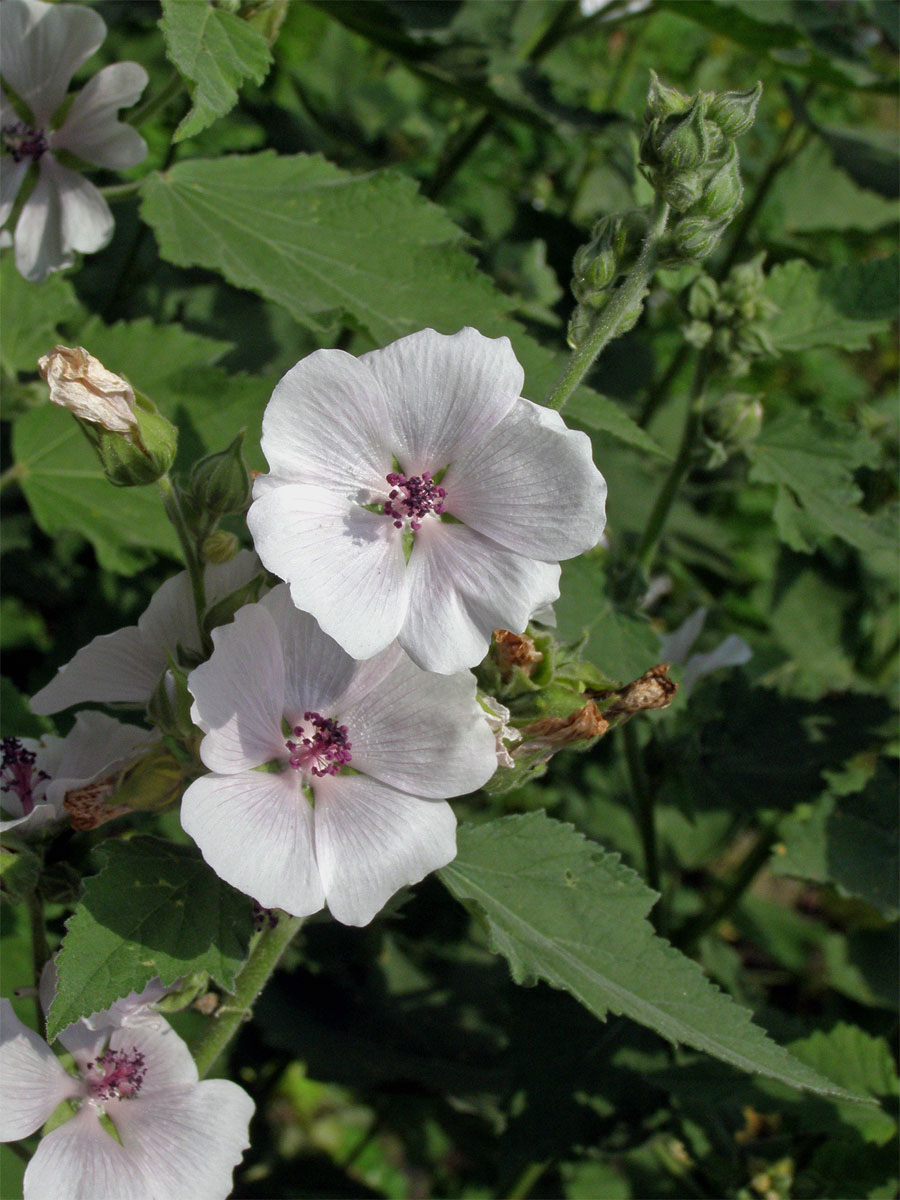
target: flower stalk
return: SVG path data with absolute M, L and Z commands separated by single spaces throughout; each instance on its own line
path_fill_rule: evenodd
M 207 605 L 203 572 L 203 568 L 195 541 L 188 526 L 178 491 L 167 474 L 157 480 L 157 485 L 163 497 L 166 512 L 175 530 L 182 548 L 189 577 L 203 649 L 208 657 L 212 652 L 212 643 L 209 635 L 204 628 L 204 621 Z
M 210 1019 L 206 1029 L 193 1043 L 191 1050 L 201 1079 L 206 1076 L 215 1062 L 228 1045 L 252 1009 L 254 1003 L 268 981 L 303 922 L 303 918 L 281 915 L 277 925 L 260 933 L 249 958 L 236 979 L 234 995 L 218 1014 Z

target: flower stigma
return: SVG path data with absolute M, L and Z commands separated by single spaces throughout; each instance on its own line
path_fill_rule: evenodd
M 442 515 L 445 511 L 444 502 L 446 495 L 445 489 L 435 483 L 430 472 L 424 471 L 421 476 L 406 476 L 399 472 L 392 472 L 385 477 L 392 488 L 388 499 L 384 504 L 384 514 L 392 517 L 395 528 L 402 529 L 405 519 L 409 521 L 410 527 L 414 532 L 420 530 L 422 518 L 430 514 Z
M 115 1050 L 108 1049 L 98 1055 L 96 1059 L 86 1064 L 86 1069 L 89 1074 L 87 1081 L 93 1099 L 102 1102 L 113 1100 L 125 1100 L 134 1098 L 140 1091 L 146 1072 L 144 1054 L 133 1048 L 130 1054 L 125 1050 Z
M 342 766 L 351 762 L 351 744 L 348 739 L 348 729 L 331 718 L 324 718 L 316 712 L 304 712 L 304 721 L 309 722 L 312 729 L 298 724 L 292 730 L 299 741 L 287 740 L 286 745 L 290 753 L 290 766 L 296 770 L 306 771 L 317 777 L 339 774 Z
M 2 137 L 5 148 L 11 155 L 15 163 L 19 163 L 30 158 L 32 162 L 37 162 L 48 149 L 48 142 L 45 130 L 31 127 L 22 121 L 2 127 Z
M 23 816 L 27 816 L 33 811 L 35 803 L 34 790 L 39 783 L 49 778 L 46 772 L 39 770 L 35 771 L 36 754 L 24 748 L 20 740 L 14 737 L 2 738 L 2 762 L 0 762 L 0 793 L 13 793 L 21 803 Z

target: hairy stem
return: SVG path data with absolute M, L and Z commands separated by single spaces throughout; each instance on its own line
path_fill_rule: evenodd
M 656 269 L 659 243 L 665 229 L 669 213 L 668 205 L 657 199 L 650 228 L 645 239 L 639 256 L 632 270 L 598 314 L 582 343 L 573 351 L 565 368 L 544 403 L 548 407 L 561 410 L 607 344 L 618 335 L 625 317 L 642 301 L 643 295 Z
M 194 1042 L 191 1049 L 200 1077 L 204 1077 L 227 1046 L 250 1013 L 254 1003 L 277 966 L 288 946 L 302 924 L 302 918 L 283 915 L 276 926 L 261 933 L 249 958 L 236 978 L 234 994 L 210 1020 L 205 1030 Z
M 169 476 L 165 475 L 157 481 L 157 485 L 163 496 L 166 513 L 176 532 L 181 545 L 190 580 L 198 627 L 204 651 L 208 656 L 213 651 L 210 636 L 204 632 L 203 624 L 207 606 L 203 568 L 194 538 L 188 527 L 177 488 L 173 485 Z
M 46 936 L 43 905 L 36 892 L 32 890 L 27 893 L 26 902 L 29 919 L 35 987 L 39 992 L 42 970 L 51 957 L 51 953 Z M 34 999 L 37 1021 L 37 1029 L 45 1030 L 45 1019 L 39 995 L 36 993 Z

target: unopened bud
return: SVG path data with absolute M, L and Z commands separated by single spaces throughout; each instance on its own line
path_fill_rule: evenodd
M 707 115 L 719 128 L 726 137 L 737 137 L 747 132 L 754 123 L 758 104 L 762 93 L 762 84 L 758 82 L 752 90 L 744 92 L 725 92 L 714 97 L 708 109 Z
M 743 189 L 739 171 L 739 162 L 736 148 L 733 143 L 725 160 L 708 181 L 696 206 L 696 213 L 715 221 L 730 221 L 741 207 Z
M 245 19 L 250 26 L 258 30 L 266 38 L 270 45 L 276 41 L 288 11 L 288 0 L 253 0 L 245 6 L 247 10 Z
M 195 465 L 190 478 L 190 492 L 193 504 L 204 511 L 218 517 L 247 510 L 251 499 L 251 486 L 249 472 L 242 455 L 243 430 L 226 449 L 206 456 Z
M 183 742 L 189 742 L 197 731 L 191 719 L 192 698 L 187 688 L 187 674 L 170 659 L 169 667 L 161 676 L 147 704 L 147 719 L 165 735 L 173 737 Z
M 654 149 L 657 158 L 667 172 L 689 171 L 702 165 L 708 160 L 710 149 L 709 138 L 704 119 L 704 99 L 701 93 L 695 98 L 688 112 L 681 115 L 670 117 L 661 124 L 654 139 Z
M 115 799 L 117 803 L 125 806 L 130 810 L 156 811 L 168 806 L 179 797 L 183 783 L 183 768 L 175 756 L 165 745 L 159 745 L 141 756 L 126 768 L 120 776 L 116 790 Z
M 713 327 L 707 322 L 696 320 L 690 322 L 682 328 L 683 337 L 688 343 L 698 349 L 705 347 L 713 336 Z
M 712 314 L 719 297 L 719 290 L 714 278 L 704 273 L 696 279 L 691 287 L 688 298 L 688 310 L 691 316 L 700 320 L 704 320 Z
M 683 113 L 689 109 L 691 104 L 691 97 L 682 93 L 676 89 L 662 84 L 656 72 L 650 69 L 650 83 L 647 100 L 646 115 L 647 119 L 660 118 L 665 118 L 671 115 Z
M 88 436 L 94 445 L 108 480 L 116 486 L 139 486 L 153 483 L 168 473 L 174 461 L 177 448 L 177 430 L 158 411 L 151 401 L 140 392 L 135 392 L 136 432 L 129 436 L 98 429 L 96 437 Z
M 206 992 L 209 984 L 209 975 L 203 971 L 189 973 L 173 985 L 173 989 L 155 1003 L 154 1008 L 160 1012 L 167 1013 L 179 1012 L 193 1004 L 200 995 Z
M 67 347 L 58 344 L 51 352 L 38 360 L 39 372 L 49 386 L 51 402 L 72 412 L 74 416 L 113 433 L 130 434 L 136 432 L 137 418 L 134 413 L 135 394 L 130 384 L 104 367 L 101 362 L 82 347 Z
M 670 246 L 673 253 L 680 260 L 702 259 L 708 257 L 716 248 L 726 227 L 725 223 L 715 223 L 703 217 L 686 216 L 677 223 L 671 232 Z
M 223 564 L 232 560 L 240 549 L 240 542 L 236 535 L 228 531 L 218 530 L 204 539 L 201 548 L 201 557 L 205 563 Z

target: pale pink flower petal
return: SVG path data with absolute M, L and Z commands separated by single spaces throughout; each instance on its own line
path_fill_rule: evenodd
M 61 198 L 55 186 L 53 173 L 40 168 L 36 185 L 25 203 L 17 220 L 14 237 L 15 261 L 20 274 L 29 281 L 42 282 L 50 272 L 71 266 L 74 261 L 74 254 L 71 247 L 67 247 L 63 238 Z M 41 160 L 42 165 L 47 158 L 46 153 Z
M 93 165 L 119 170 L 130 168 L 143 160 L 147 153 L 146 143 L 134 127 L 118 120 L 118 110 L 132 105 L 138 100 L 148 81 L 146 70 L 136 62 L 123 62 L 106 66 L 95 75 L 77 95 L 61 127 L 52 135 L 51 144 L 54 149 L 66 149 Z
M 428 524 L 420 530 L 410 562 L 410 607 L 398 640 L 412 659 L 424 669 L 448 675 L 482 659 L 487 652 L 493 628 L 499 627 L 522 633 L 534 611 L 558 598 L 560 566 L 525 557 L 502 547 L 463 525 Z
M 80 1094 L 80 1084 L 65 1071 L 45 1041 L 20 1021 L 7 999 L 0 1001 L 0 1141 L 18 1140 L 39 1129 L 63 1100 Z
M 313 810 L 303 793 L 300 776 L 289 770 L 279 774 L 252 772 L 227 776 L 211 774 L 194 781 L 185 793 L 181 810 L 181 824 L 198 845 L 206 861 L 222 879 L 256 899 L 264 908 L 279 908 L 301 917 L 320 910 L 325 900 L 314 855 Z
M 388 397 L 395 441 L 393 449 L 405 474 L 418 475 L 424 469 L 437 470 L 474 445 L 506 416 L 521 394 L 525 376 L 507 337 L 489 340 L 472 328 L 465 328 L 448 337 L 428 328 L 398 340 L 386 347 L 363 355 L 361 360 L 380 382 Z
M 358 926 L 367 925 L 399 887 L 420 881 L 426 875 L 453 860 L 456 853 L 456 821 L 451 807 L 444 801 L 417 799 L 363 775 L 327 777 L 317 782 L 315 819 L 316 853 L 329 911 L 341 923 Z
M 282 585 L 273 589 L 260 603 L 272 619 L 278 636 L 284 669 L 284 713 L 300 718 L 305 710 L 329 711 L 345 693 L 358 672 L 359 663 L 340 648 L 332 638 L 325 634 L 311 615 L 296 608 L 291 600 L 288 587 Z
M 77 1114 L 42 1139 L 25 1172 L 24 1185 L 24 1200 L 126 1200 L 162 1200 L 162 1195 L 153 1182 L 138 1166 L 133 1156 L 100 1125 L 95 1110 L 86 1104 Z
M 100 47 L 106 34 L 106 24 L 97 12 L 83 5 L 45 3 L 41 0 L 4 0 L 2 7 L 2 39 L 0 43 L 0 73 L 9 85 L 30 109 L 37 125 L 45 125 L 61 105 L 75 71 Z

